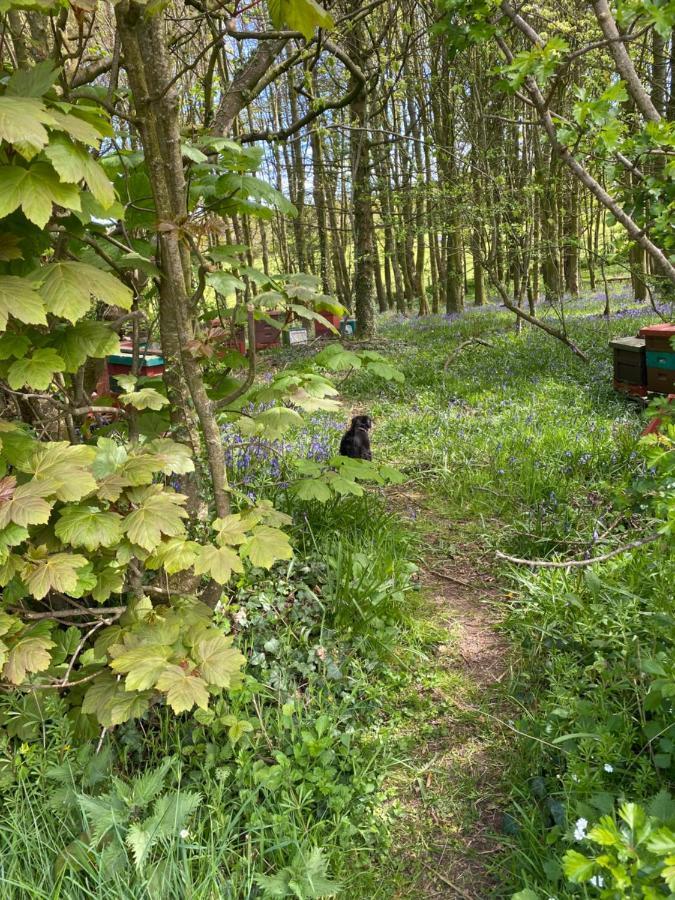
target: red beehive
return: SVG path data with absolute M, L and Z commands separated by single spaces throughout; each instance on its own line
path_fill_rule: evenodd
M 261 350 L 280 345 L 281 341 L 281 329 L 286 319 L 286 313 L 283 311 L 272 311 L 265 314 L 270 318 L 280 323 L 278 328 L 264 320 L 254 320 L 256 350 Z
M 335 336 L 333 332 L 326 326 L 320 322 L 315 321 L 315 336 L 318 337 L 324 335 Z M 323 317 L 328 321 L 339 331 L 341 322 L 341 317 L 342 316 L 325 312 L 327 313 L 321 313 Z
M 673 352 L 673 348 L 671 345 L 671 339 L 675 338 L 675 324 L 663 323 L 642 327 L 639 332 L 639 336 L 645 338 L 645 345 L 647 350 Z

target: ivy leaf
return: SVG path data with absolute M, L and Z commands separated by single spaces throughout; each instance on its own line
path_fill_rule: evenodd
M 200 677 L 190 674 L 178 665 L 172 665 L 166 669 L 159 678 L 155 687 L 160 691 L 165 692 L 167 701 L 176 714 L 190 710 L 195 704 L 205 710 L 208 706 L 208 695 L 206 682 Z
M 16 142 L 27 142 L 39 150 L 47 144 L 49 136 L 44 124 L 54 124 L 55 120 L 39 99 L 13 96 L 6 94 L 0 98 L 0 139 L 12 144 Z
M 92 320 L 83 320 L 74 325 L 53 329 L 50 333 L 50 343 L 64 360 L 66 372 L 75 373 L 85 363 L 88 358 L 102 358 L 119 352 L 120 346 L 119 338 L 105 323 Z
M 160 490 L 160 492 L 147 493 L 143 498 L 139 507 L 127 516 L 124 521 L 124 529 L 130 541 L 148 551 L 154 550 L 160 543 L 163 535 L 174 537 L 184 533 L 184 528 L 182 519 L 187 517 L 187 512 L 180 506 L 184 500 L 184 496 Z
M 7 379 L 10 386 L 13 390 L 18 390 L 24 387 L 28 387 L 38 390 L 45 390 L 49 387 L 56 372 L 64 372 L 66 365 L 61 356 L 53 348 L 42 348 L 34 352 L 32 356 L 17 360 L 12 363 L 8 371 Z
M 52 60 L 46 60 L 27 68 L 22 68 L 15 70 L 7 83 L 5 97 L 41 98 L 50 89 L 57 79 L 59 70 L 54 65 Z
M 29 574 L 24 574 L 24 580 L 32 596 L 39 600 L 47 595 L 51 589 L 66 594 L 75 589 L 78 583 L 78 577 L 77 570 L 87 565 L 86 558 L 78 554 L 58 553 L 47 556 L 33 564 Z
M 100 547 L 109 547 L 115 544 L 120 540 L 122 533 L 121 525 L 122 517 L 117 513 L 110 511 L 104 511 L 96 507 L 76 505 L 67 507 L 60 512 L 60 518 L 55 527 L 55 534 L 63 542 L 75 547 L 82 546 L 92 552 Z
M 43 636 L 28 636 L 18 641 L 9 652 L 5 665 L 2 671 L 3 678 L 14 684 L 23 684 L 28 673 L 35 673 L 46 670 L 51 663 L 51 657 L 48 651 L 56 645 L 50 638 Z
M 195 467 L 192 458 L 191 448 L 184 444 L 165 438 L 159 438 L 146 445 L 147 450 L 154 455 L 160 464 L 159 471 L 166 475 L 177 474 L 185 474 L 194 471 Z
M 87 183 L 88 188 L 104 210 L 108 210 L 115 200 L 115 191 L 100 163 L 91 157 L 88 151 L 82 147 L 75 144 L 66 135 L 58 135 L 53 137 L 44 151 L 45 156 L 49 159 L 62 181 L 76 184 L 83 180 Z
M 119 401 L 123 404 L 128 404 L 139 410 L 150 409 L 157 411 L 169 404 L 169 399 L 153 388 L 146 387 L 134 392 L 119 395 Z
M 230 687 L 233 677 L 237 676 L 245 662 L 244 656 L 236 649 L 231 646 L 232 638 L 218 633 L 210 637 L 206 637 L 198 641 L 195 650 L 195 660 L 198 664 L 199 670 L 208 683 L 223 688 Z
M 53 502 L 48 502 L 45 497 L 54 492 L 54 484 L 47 482 L 39 482 L 32 480 L 16 488 L 10 501 L 0 502 L 0 528 L 3 529 L 11 522 L 23 527 L 39 524 L 46 524 L 49 520 Z
M 595 861 L 574 850 L 568 850 L 563 857 L 563 870 L 566 877 L 572 882 L 578 884 L 588 881 L 595 871 L 596 866 Z
M 321 503 L 325 503 L 332 498 L 333 494 L 327 483 L 323 480 L 317 479 L 307 478 L 299 481 L 292 486 L 292 491 L 299 499 L 308 501 L 311 500 L 316 500 Z
M 253 566 L 270 569 L 277 560 L 289 559 L 294 555 L 287 535 L 279 529 L 264 525 L 255 527 L 253 534 L 246 547 L 246 552 Z
M 25 168 L 17 166 L 0 166 L 0 218 L 4 218 L 20 206 L 27 219 L 42 229 L 52 216 L 52 208 L 54 204 L 73 210 L 81 210 L 78 186 L 61 182 L 57 174 L 51 166 L 40 161 Z
M 173 652 L 171 646 L 144 643 L 118 656 L 111 662 L 111 669 L 117 673 L 126 673 L 125 686 L 128 691 L 152 689 L 161 674 L 167 669 L 168 661 Z
M 84 316 L 91 306 L 92 296 L 106 304 L 126 309 L 130 308 L 133 296 L 131 290 L 109 273 L 86 263 L 63 261 L 49 265 L 41 270 L 42 282 L 40 292 L 45 301 L 48 311 L 73 323 Z
M 198 558 L 194 565 L 194 571 L 196 575 L 208 573 L 218 584 L 228 583 L 233 571 L 242 572 L 243 566 L 240 558 L 235 551 L 227 547 L 215 547 L 207 545 L 202 547 Z
M 0 279 L 0 331 L 5 331 L 10 313 L 17 320 L 27 324 L 38 324 L 45 325 L 47 322 L 44 305 L 35 285 L 26 279 L 15 276 L 3 275 Z

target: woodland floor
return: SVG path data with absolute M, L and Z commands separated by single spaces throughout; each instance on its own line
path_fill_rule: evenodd
M 490 570 L 490 561 L 472 539 L 469 523 L 453 521 L 425 490 L 404 485 L 388 492 L 391 508 L 410 523 L 419 538 L 419 560 L 424 613 L 432 631 L 435 651 L 421 671 L 417 686 L 424 697 L 423 707 L 432 717 L 403 765 L 392 775 L 391 788 L 400 808 L 398 839 L 400 867 L 395 877 L 394 898 L 469 898 L 479 900 L 494 895 L 494 858 L 499 849 L 503 783 L 503 762 L 508 731 L 502 682 L 508 678 L 508 645 L 498 631 L 503 597 Z

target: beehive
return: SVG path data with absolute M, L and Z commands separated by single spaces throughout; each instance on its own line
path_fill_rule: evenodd
M 613 363 L 615 388 L 622 390 L 618 385 L 645 386 L 647 382 L 645 344 L 645 339 L 637 337 L 625 337 L 610 341 L 610 345 L 613 349 Z

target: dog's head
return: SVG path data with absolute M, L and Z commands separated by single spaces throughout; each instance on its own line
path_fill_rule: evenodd
M 370 430 L 373 424 L 372 420 L 369 416 L 365 415 L 359 415 L 352 418 L 352 423 L 351 421 L 352 428 L 357 429 Z

